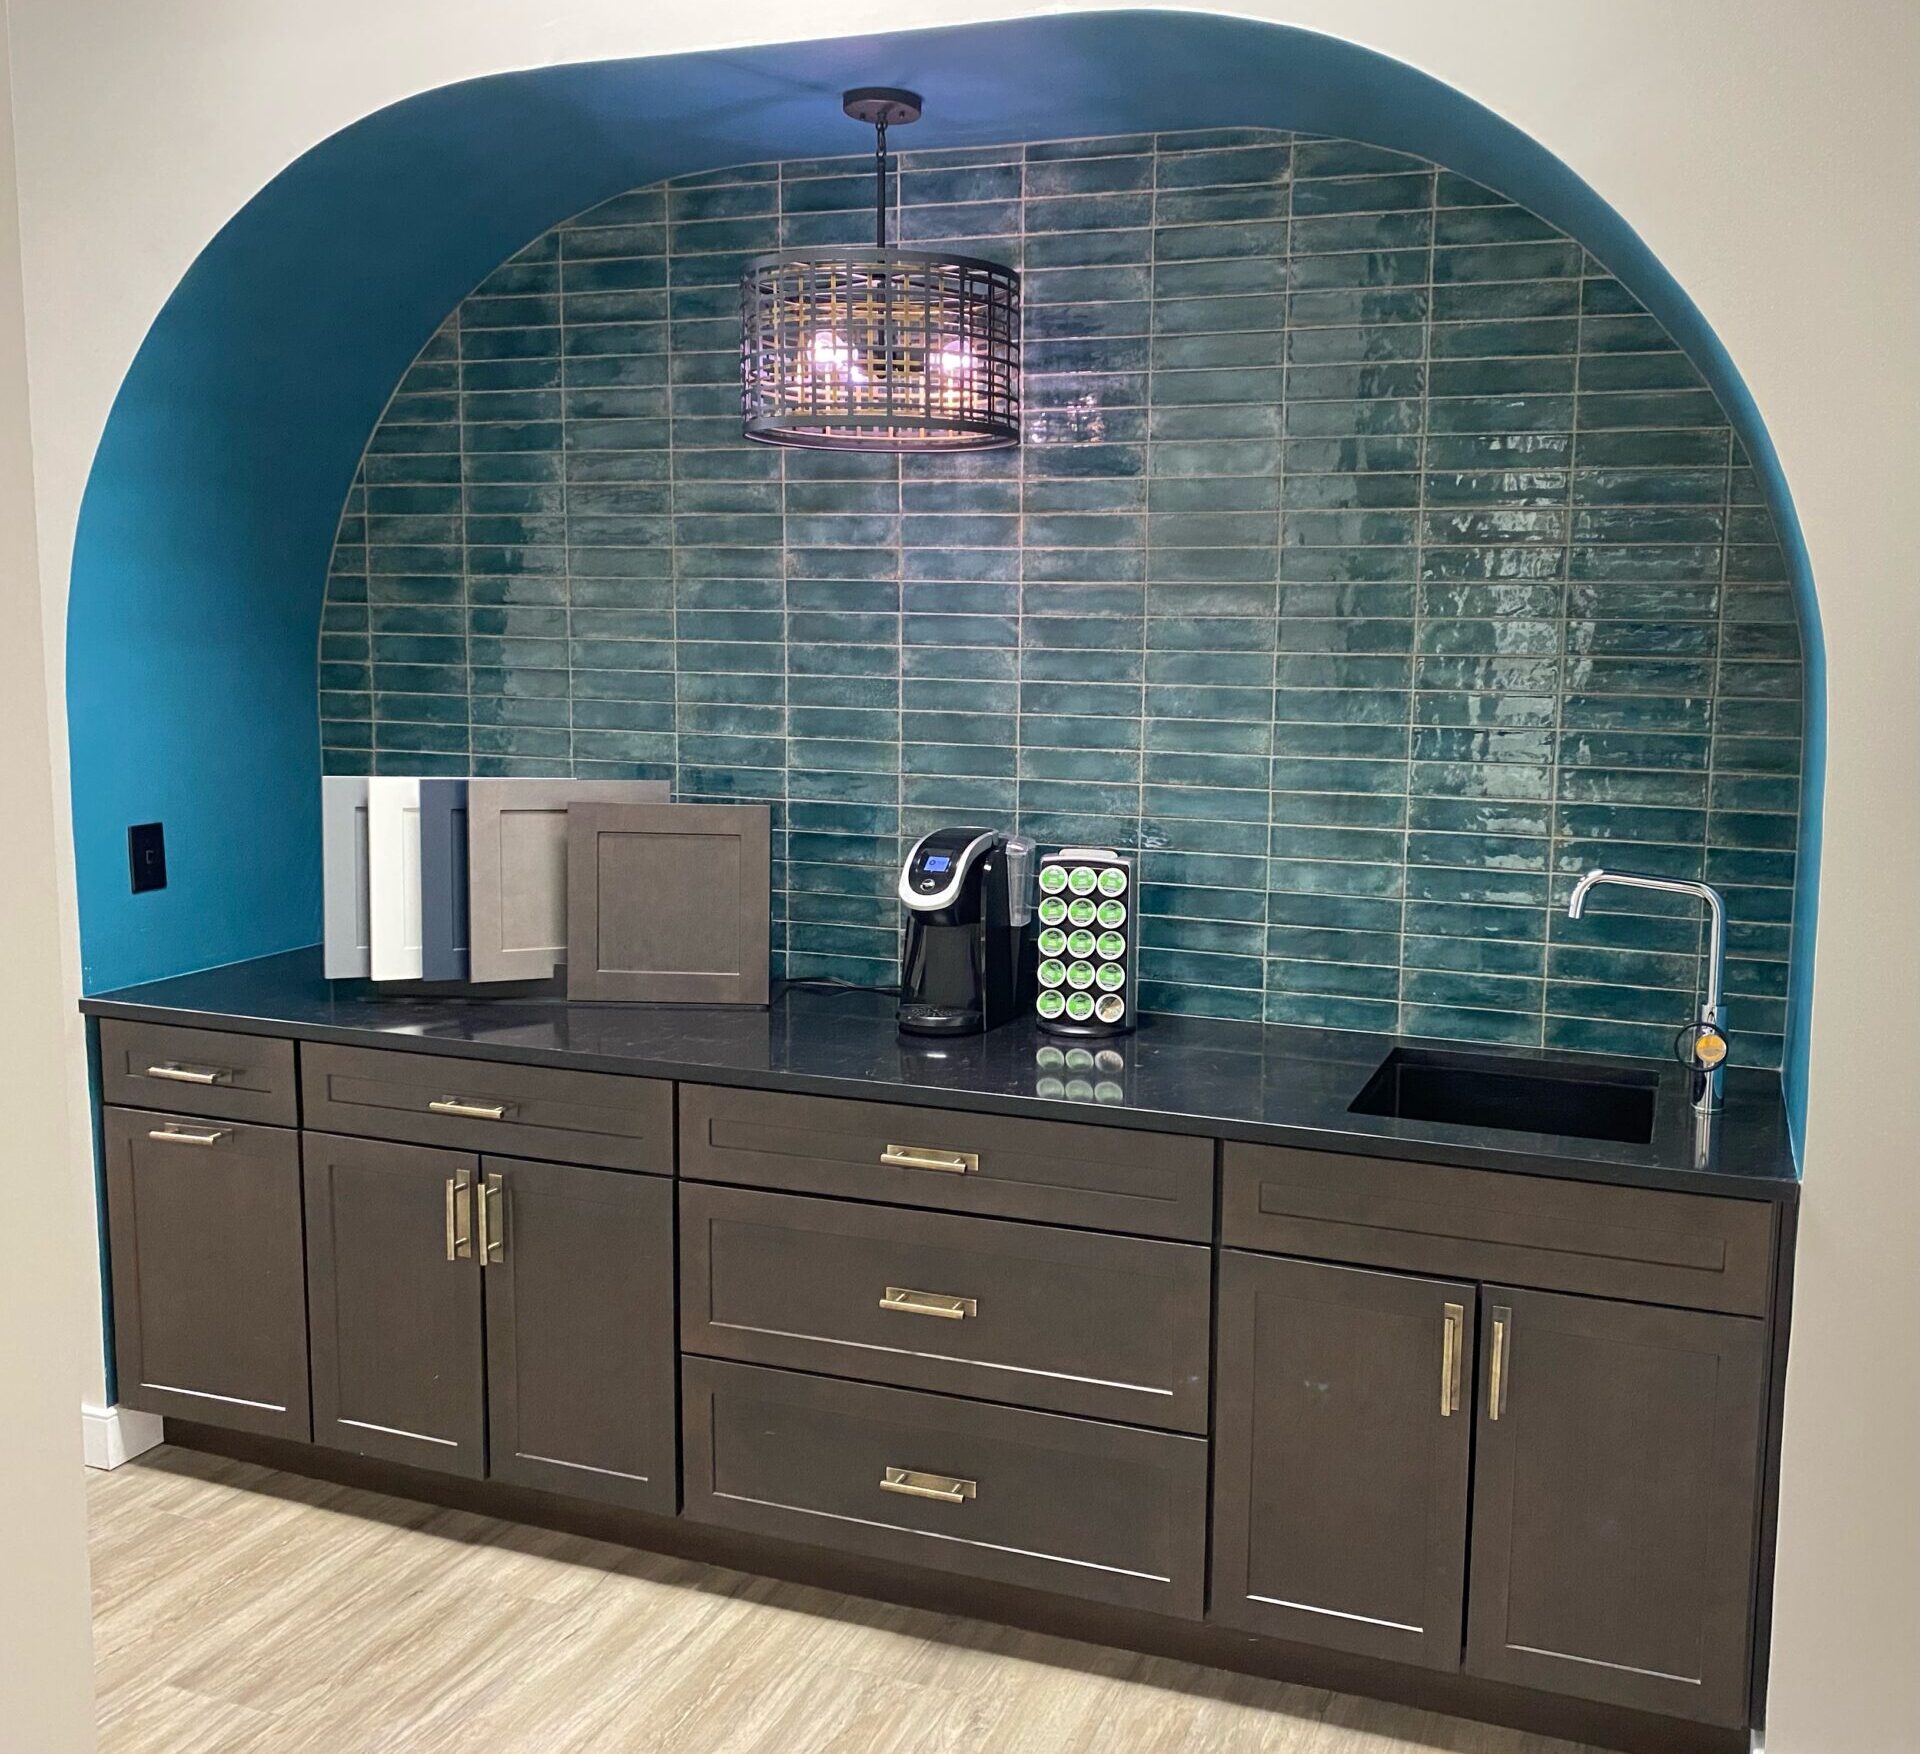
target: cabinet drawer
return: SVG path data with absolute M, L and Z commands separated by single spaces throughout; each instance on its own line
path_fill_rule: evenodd
M 181 1113 L 291 1127 L 298 1119 L 294 1045 L 291 1041 L 251 1035 L 107 1019 L 100 1022 L 101 1100 L 107 1104 L 163 1109 Z
M 1213 1143 L 1205 1139 L 843 1099 L 685 1085 L 681 1087 L 681 1171 L 688 1178 L 1201 1241 L 1211 1240 Z
M 204 1117 L 107 1108 L 102 1116 L 119 1400 L 137 1409 L 304 1442 L 310 1434 L 307 1318 L 303 1253 L 299 1135 L 287 1129 L 208 1121 Z
M 663 1081 L 392 1051 L 359 1049 L 308 1043 L 301 1048 L 301 1078 L 306 1124 L 315 1130 L 588 1165 L 672 1174 L 672 1086 Z
M 684 1360 L 685 1514 L 699 1520 L 853 1553 L 1188 1618 L 1200 1616 L 1203 1598 L 1207 1445 L 1200 1439 L 702 1358 Z
M 1200 1433 L 1206 1431 L 1211 1251 L 1203 1247 L 1003 1221 L 688 1183 L 681 1197 L 681 1343 L 687 1351 Z
M 1747 1315 L 1765 1315 L 1769 1296 L 1773 1212 L 1769 1203 L 1599 1185 L 1517 1174 L 1231 1143 L 1224 1150 L 1222 1241 L 1231 1247 Z

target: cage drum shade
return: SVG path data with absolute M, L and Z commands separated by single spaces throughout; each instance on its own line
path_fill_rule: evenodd
M 742 281 L 743 428 L 748 439 L 786 446 L 895 452 L 963 451 L 1018 444 L 1020 435 L 1019 274 L 1000 264 L 967 257 L 873 247 L 867 250 L 761 256 L 749 264 Z

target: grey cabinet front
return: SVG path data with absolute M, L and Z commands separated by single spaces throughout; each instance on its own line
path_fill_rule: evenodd
M 1445 1671 L 1460 1667 L 1472 1430 L 1471 1385 L 1473 1286 L 1227 1251 L 1221 1255 L 1211 1619 L 1252 1632 Z
M 1491 1679 L 1731 1727 L 1746 1723 L 1766 1354 L 1766 1324 L 1737 1318 L 1489 1286 L 1483 1289 L 1471 1586 L 1466 1651 L 1467 1671 Z
M 310 1433 L 298 1135 L 288 1130 L 110 1107 L 103 1116 L 119 1400 L 136 1409 L 272 1436 L 305 1440 Z
M 315 1441 L 359 1454 L 478 1479 L 485 1469 L 485 1406 L 480 1263 L 474 1232 L 474 1190 L 479 1160 L 465 1153 L 310 1133 L 304 1139 L 309 1308 Z
M 503 1481 L 670 1515 L 677 1507 L 677 1413 L 675 1388 L 673 1184 L 664 1178 L 487 1157 L 476 1197 L 476 1247 L 483 1253 L 487 1330 L 490 1476 Z

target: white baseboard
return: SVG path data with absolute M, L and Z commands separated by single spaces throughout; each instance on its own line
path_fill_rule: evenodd
M 84 1462 L 90 1468 L 112 1470 L 163 1442 L 163 1422 L 161 1416 L 116 1405 L 108 1409 L 83 1403 Z

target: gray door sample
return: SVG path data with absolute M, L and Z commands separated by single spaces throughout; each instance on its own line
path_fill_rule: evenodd
M 420 780 L 421 975 L 427 981 L 465 981 L 469 970 L 469 893 L 468 784 L 467 780 L 430 778 Z
M 371 972 L 370 890 L 368 860 L 368 779 L 363 776 L 326 776 L 322 782 L 324 906 L 324 973 L 328 979 L 366 978 Z
M 477 982 L 547 979 L 567 957 L 567 810 L 570 803 L 631 804 L 669 798 L 665 781 L 588 781 L 569 779 L 478 778 L 469 782 L 468 817 L 470 864 L 470 979 Z
M 768 1002 L 770 930 L 770 811 L 764 806 L 685 804 L 577 805 L 569 811 L 569 999 L 764 1005 Z

